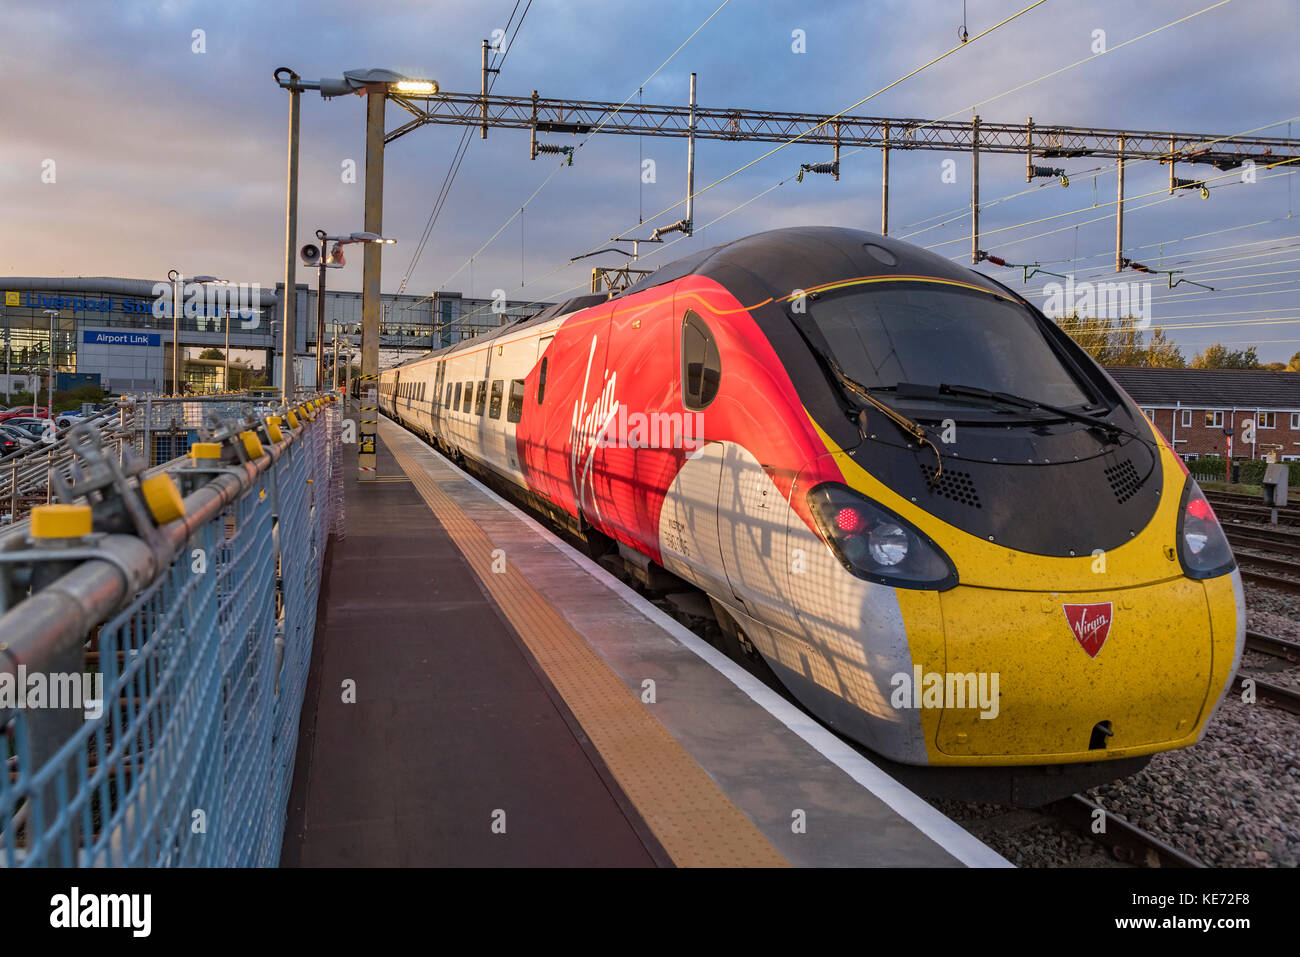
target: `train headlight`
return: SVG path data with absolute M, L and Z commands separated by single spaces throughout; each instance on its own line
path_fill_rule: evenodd
M 957 585 L 957 572 L 951 561 L 928 536 L 886 508 L 839 483 L 822 483 L 807 495 L 810 509 L 823 537 L 839 561 L 855 576 L 896 587 L 943 590 Z
M 1179 559 L 1185 574 L 1193 579 L 1205 579 L 1217 577 L 1232 571 L 1236 565 L 1230 546 L 1210 504 L 1195 481 L 1189 478 L 1185 486 L 1180 509 L 1177 533 Z

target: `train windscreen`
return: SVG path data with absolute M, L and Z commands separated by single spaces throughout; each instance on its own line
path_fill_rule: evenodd
M 1079 407 L 1091 400 L 1046 337 L 1035 316 L 1018 304 L 992 295 L 930 285 L 831 294 L 808 303 L 808 314 L 828 349 L 845 374 L 868 388 L 888 390 L 902 383 L 926 386 L 954 384 L 1007 393 L 1061 407 Z

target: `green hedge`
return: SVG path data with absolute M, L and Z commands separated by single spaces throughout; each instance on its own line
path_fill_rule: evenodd
M 1186 464 L 1195 475 L 1212 475 L 1221 479 L 1226 475 L 1225 462 L 1223 456 L 1205 456 Z M 1238 480 L 1239 484 L 1261 485 L 1267 464 L 1262 460 L 1244 460 L 1236 464 L 1239 466 Z M 1289 486 L 1300 486 L 1300 462 L 1285 463 L 1289 468 Z

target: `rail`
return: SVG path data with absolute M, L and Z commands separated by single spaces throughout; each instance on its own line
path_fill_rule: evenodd
M 273 417 L 255 411 L 232 417 L 209 416 L 190 454 L 152 470 L 131 445 L 112 445 L 92 423 L 75 426 L 67 434 L 67 461 L 52 480 L 55 505 L 41 507 L 0 536 L 0 757 L 0 866 L 266 866 L 278 863 L 314 627 L 321 571 L 328 537 L 343 533 L 340 408 L 327 397 L 310 400 Z

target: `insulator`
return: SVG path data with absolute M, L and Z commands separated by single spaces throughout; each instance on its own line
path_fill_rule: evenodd
M 1035 165 L 1031 167 L 1033 178 L 1046 178 L 1061 177 L 1065 176 L 1065 171 L 1062 169 Z
M 839 172 L 839 163 L 836 161 L 811 164 L 801 164 L 800 170 L 796 178 L 798 182 L 802 182 L 804 172 L 808 172 L 833 175 L 838 176 Z

